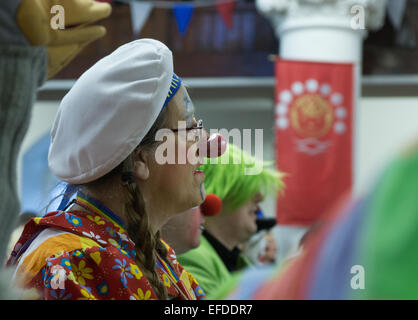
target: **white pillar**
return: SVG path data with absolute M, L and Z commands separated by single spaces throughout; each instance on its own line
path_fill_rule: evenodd
M 377 29 L 381 27 L 384 21 L 385 14 L 386 0 L 256 0 L 258 10 L 270 19 L 280 40 L 279 56 L 284 59 L 322 62 L 353 63 L 355 67 L 354 79 L 355 83 L 354 112 L 354 119 L 356 119 L 356 108 L 360 95 L 363 40 L 367 35 L 367 29 Z M 278 258 L 279 262 L 290 255 L 294 254 L 298 249 L 298 244 L 308 227 L 280 225 L 275 228 L 275 236 L 278 243 Z M 353 130 L 354 134 L 353 170 L 355 174 L 357 165 L 356 154 L 356 130 Z

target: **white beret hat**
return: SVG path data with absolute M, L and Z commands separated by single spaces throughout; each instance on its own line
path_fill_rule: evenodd
M 173 74 L 173 61 L 171 51 L 161 42 L 151 39 L 140 39 L 124 45 L 99 61 L 82 75 L 63 99 L 59 107 L 51 132 L 51 141 L 48 158 L 49 166 L 54 175 L 66 182 L 74 184 L 86 183 L 100 178 L 120 164 L 139 144 L 150 129 L 161 111 L 168 94 Z

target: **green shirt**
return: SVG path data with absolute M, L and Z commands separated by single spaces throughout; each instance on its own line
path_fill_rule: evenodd
M 208 295 L 217 289 L 231 278 L 232 274 L 227 268 L 223 261 L 215 249 L 205 237 L 201 235 L 201 242 L 198 248 L 191 250 L 184 254 L 178 256 L 178 260 L 183 267 L 194 276 L 204 292 Z M 246 257 L 240 254 L 238 258 L 237 265 L 238 269 L 243 269 L 251 265 Z

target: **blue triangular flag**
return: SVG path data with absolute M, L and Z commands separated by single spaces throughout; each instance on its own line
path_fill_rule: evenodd
M 402 24 L 406 9 L 406 0 L 399 0 L 393 1 L 395 0 L 389 0 L 387 7 L 388 16 L 394 26 L 397 30 L 401 30 Z
M 184 35 L 191 18 L 194 8 L 194 7 L 190 5 L 186 5 L 181 4 L 173 6 L 173 10 L 176 20 L 180 34 Z

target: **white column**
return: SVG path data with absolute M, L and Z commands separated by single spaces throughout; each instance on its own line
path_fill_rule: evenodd
M 257 9 L 271 20 L 277 36 L 280 40 L 279 56 L 284 59 L 323 62 L 354 63 L 355 67 L 354 82 L 355 80 L 354 119 L 356 118 L 356 106 L 361 94 L 360 89 L 361 79 L 363 41 L 367 34 L 367 30 L 375 30 L 380 28 L 384 21 L 386 4 L 386 0 L 256 0 Z M 278 243 L 278 260 L 280 261 L 298 250 L 299 241 L 309 227 L 280 225 L 275 228 L 275 236 Z M 353 140 L 354 144 L 353 161 L 354 165 L 353 172 L 356 172 L 357 163 L 356 154 L 356 130 L 353 130 L 354 134 Z

